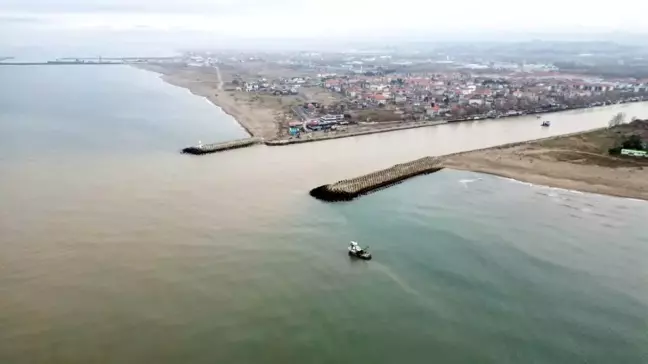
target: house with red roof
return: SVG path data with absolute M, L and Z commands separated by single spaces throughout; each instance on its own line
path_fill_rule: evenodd
M 387 98 L 382 94 L 374 94 L 372 97 L 372 99 L 379 103 L 381 102 L 385 103 Z

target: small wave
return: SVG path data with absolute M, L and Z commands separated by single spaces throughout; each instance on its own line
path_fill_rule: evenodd
M 623 199 L 635 202 L 646 203 L 647 201 L 645 200 L 633 198 L 625 198 Z
M 510 178 L 506 177 L 498 177 L 500 178 L 508 181 L 511 182 L 528 186 L 538 186 L 532 183 L 526 182 L 525 182 Z
M 567 189 L 556 187 L 547 187 L 550 188 L 552 190 L 568 192 L 570 193 L 577 194 L 581 195 L 584 194 L 583 192 L 575 190 Z
M 584 192 L 576 190 L 567 189 L 558 187 L 554 187 L 542 185 L 532 184 L 534 183 L 525 182 L 510 178 L 506 177 L 499 177 L 511 182 L 528 186 L 542 189 L 546 189 L 554 191 L 565 192 L 574 194 L 583 195 Z M 549 193 L 544 195 L 552 197 L 559 197 L 559 195 L 555 193 Z
M 482 180 L 482 178 L 478 178 L 474 179 L 462 179 L 458 181 L 458 182 L 462 184 L 467 188 L 469 183 L 471 183 Z
M 601 225 L 601 226 L 615 229 L 620 227 L 623 225 L 616 223 L 617 224 L 610 222 L 603 222 L 599 224 Z
M 557 193 L 553 192 L 551 192 L 537 191 L 536 194 L 548 197 L 556 198 L 560 196 Z
M 560 203 L 560 206 L 562 206 L 572 210 L 580 210 L 582 209 L 577 206 L 575 206 L 571 204 L 565 203 Z

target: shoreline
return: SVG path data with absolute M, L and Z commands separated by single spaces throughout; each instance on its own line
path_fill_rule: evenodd
M 623 192 L 620 188 L 616 187 L 590 183 L 572 179 L 563 179 L 538 175 L 528 174 L 517 174 L 511 171 L 491 169 L 480 170 L 478 169 L 465 169 L 453 166 L 448 166 L 444 168 L 453 170 L 471 172 L 493 176 L 498 178 L 512 180 L 519 183 L 530 184 L 534 186 L 549 188 L 555 188 L 567 191 L 579 193 L 597 194 L 598 195 L 629 199 L 648 202 L 648 196 L 644 197 L 638 197 L 635 193 L 629 192 Z
M 157 73 L 162 81 L 173 86 L 185 89 L 196 96 L 203 97 L 213 105 L 219 108 L 227 115 L 231 116 L 244 131 L 248 134 L 248 138 L 259 138 L 266 139 L 262 134 L 267 134 L 262 131 L 251 122 L 256 116 L 251 110 L 246 110 L 236 106 L 234 100 L 230 100 L 229 96 L 224 96 L 223 83 L 222 77 L 219 70 L 210 74 L 182 68 L 177 69 L 151 64 L 132 65 L 137 68 L 145 71 Z
M 328 134 L 311 137 L 291 138 L 278 138 L 278 126 L 276 120 L 279 116 L 278 110 L 270 108 L 254 108 L 240 103 L 235 96 L 231 96 L 223 89 L 224 81 L 219 68 L 206 70 L 202 69 L 172 68 L 153 64 L 135 65 L 135 67 L 140 69 L 160 74 L 160 78 L 166 83 L 189 90 L 192 94 L 206 98 L 209 102 L 218 107 L 226 114 L 232 117 L 246 132 L 250 138 L 261 138 L 264 144 L 270 146 L 282 146 L 366 135 L 435 126 L 450 123 L 457 123 L 474 121 L 503 119 L 540 114 L 545 115 L 576 110 L 595 109 L 614 105 L 605 105 L 590 107 L 577 107 L 566 109 L 539 111 L 534 111 L 521 115 L 508 115 L 497 118 L 474 118 L 416 122 L 411 122 L 406 125 L 399 125 L 367 130 L 344 132 L 333 132 Z M 625 102 L 624 104 L 646 102 L 646 100 Z
M 245 131 L 250 139 L 256 137 L 253 131 L 243 120 L 241 113 L 236 109 L 228 107 L 227 103 L 221 101 L 217 101 L 217 96 L 206 95 L 200 92 L 197 92 L 195 88 L 190 87 L 183 83 L 178 80 L 171 75 L 166 74 L 162 74 L 161 77 L 162 80 L 167 83 L 174 86 L 183 88 L 187 90 L 193 94 L 193 95 L 203 97 L 213 105 L 219 108 L 227 115 L 232 117 Z
M 536 185 L 597 194 L 648 201 L 648 165 L 648 161 L 610 156 L 601 150 L 607 149 L 605 144 L 596 152 L 592 147 L 595 142 L 606 137 L 612 139 L 615 131 L 609 128 L 599 128 L 593 130 L 482 149 L 441 156 L 442 162 L 445 168 L 488 174 Z
M 428 127 L 446 124 L 449 123 L 446 121 L 438 121 L 434 122 L 428 122 L 419 124 L 398 126 L 371 130 L 358 131 L 340 134 L 334 133 L 330 133 L 330 135 L 320 136 L 309 138 L 305 137 L 301 138 L 264 140 L 264 144 L 270 146 L 283 146 L 292 144 L 296 144 L 329 140 L 359 136 L 382 133 L 419 128 Z
M 606 151 L 617 142 L 620 135 L 648 130 L 648 121 L 638 121 L 612 128 L 603 128 L 522 142 L 510 143 L 502 145 L 434 157 L 426 157 L 365 175 L 317 187 L 311 191 L 311 196 L 327 201 L 347 201 L 432 170 L 436 171 L 445 168 L 493 175 L 499 177 L 540 186 L 639 200 L 648 201 L 648 159 L 610 156 Z M 422 164 L 419 168 L 420 173 L 400 174 L 394 172 L 409 164 Z M 385 173 L 393 176 L 386 177 Z
M 613 165 L 623 159 L 608 156 L 599 150 L 597 154 L 572 148 L 580 140 L 573 140 L 573 144 L 556 149 L 544 145 L 551 142 L 583 138 L 600 133 L 605 133 L 608 128 L 599 128 L 586 131 L 508 144 L 439 156 L 440 165 L 445 168 L 483 173 L 539 185 L 640 200 L 648 200 L 648 184 L 640 182 L 648 180 L 648 167 L 645 171 L 643 166 Z M 449 121 L 430 122 L 345 133 L 333 133 L 324 136 L 283 139 L 272 138 L 274 131 L 259 126 L 263 123 L 277 125 L 266 116 L 264 120 L 253 120 L 257 116 L 252 109 L 247 109 L 236 103 L 236 98 L 229 95 L 223 96 L 223 80 L 220 70 L 210 74 L 200 70 L 196 72 L 182 68 L 177 71 L 163 67 L 153 67 L 146 65 L 143 69 L 160 73 L 162 80 L 175 86 L 188 89 L 192 94 L 205 97 L 213 104 L 235 119 L 250 136 L 248 140 L 254 139 L 268 146 L 280 146 L 373 134 L 445 124 Z M 608 165 L 604 167 L 598 164 L 602 158 Z M 260 133 L 270 137 L 255 137 Z M 257 143 L 246 143 L 245 147 Z M 570 111 L 572 109 L 549 112 Z M 592 163 L 590 159 L 600 159 Z M 186 72 L 180 76 L 177 72 Z
M 272 146 L 278 146 L 303 143 L 308 142 L 314 142 L 373 134 L 413 129 L 466 122 L 481 121 L 489 120 L 493 121 L 535 115 L 539 114 L 544 115 L 580 110 L 585 110 L 589 109 L 594 110 L 605 107 L 617 105 L 605 105 L 590 107 L 577 107 L 566 109 L 555 110 L 539 112 L 530 112 L 526 114 L 518 115 L 508 115 L 497 118 L 463 119 L 457 119 L 434 121 L 411 122 L 411 124 L 368 130 L 337 134 L 333 132 L 329 135 L 310 138 L 290 139 L 280 139 L 264 140 L 264 144 Z M 648 102 L 647 100 L 622 103 L 626 104 Z M 599 130 L 597 129 L 588 130 L 588 131 Z

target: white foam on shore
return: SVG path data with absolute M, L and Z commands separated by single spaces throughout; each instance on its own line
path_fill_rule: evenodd
M 496 176 L 498 178 L 506 180 L 510 182 L 511 182 L 528 186 L 536 186 L 540 187 L 542 185 L 536 185 L 532 183 L 520 181 L 512 178 Z
M 554 187 L 542 186 L 544 187 L 551 188 L 549 189 L 561 191 L 568 192 L 576 194 L 584 194 L 584 192 L 576 190 L 565 189 L 563 188 Z
M 547 185 L 533 184 L 534 183 L 520 181 L 512 178 L 496 176 L 496 177 L 515 183 L 525 185 L 531 187 L 535 187 L 541 189 L 549 189 L 549 190 L 565 192 L 582 195 L 584 192 L 576 190 L 566 189 L 557 187 L 545 186 Z M 552 197 L 557 197 L 559 196 L 552 193 L 550 193 L 546 195 Z
M 546 190 L 548 189 L 554 191 L 572 193 L 570 194 L 583 195 L 587 194 L 590 195 L 599 195 L 595 193 L 590 193 L 581 191 L 548 186 L 544 185 L 540 185 L 527 182 L 520 181 L 512 178 L 499 176 L 495 176 L 495 177 L 515 183 Z M 648 201 L 634 198 L 613 196 L 601 195 L 607 197 L 612 197 L 625 200 L 642 203 L 648 203 Z M 553 198 L 561 196 L 557 194 L 551 192 L 545 195 Z
M 634 198 L 623 198 L 623 199 L 636 202 L 644 203 L 648 203 L 648 201 Z

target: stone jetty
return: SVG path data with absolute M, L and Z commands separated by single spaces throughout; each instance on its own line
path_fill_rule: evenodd
M 405 180 L 419 175 L 433 173 L 443 169 L 440 158 L 434 157 L 425 157 L 413 161 L 393 166 L 389 168 L 351 179 L 344 180 L 331 184 L 321 186 L 315 188 L 310 191 L 310 195 L 318 199 L 326 201 L 349 201 L 357 197 L 401 182 Z
M 234 149 L 246 147 L 262 143 L 262 139 L 258 138 L 248 138 L 244 139 L 237 140 L 220 143 L 204 144 L 200 144 L 182 149 L 182 153 L 198 155 L 219 152 Z

